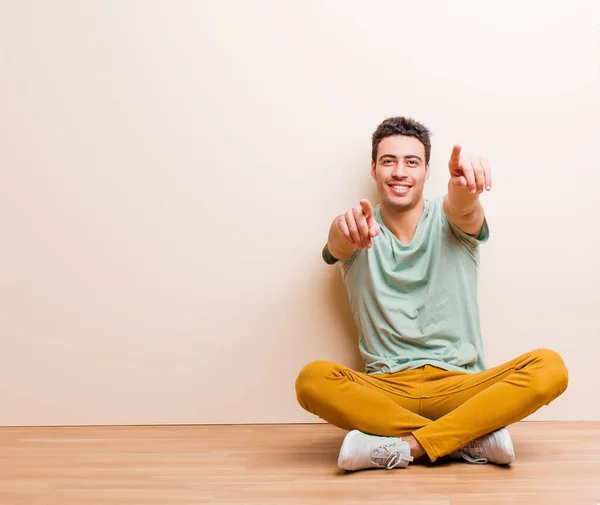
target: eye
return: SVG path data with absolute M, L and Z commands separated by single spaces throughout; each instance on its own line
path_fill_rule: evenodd
M 417 166 L 418 164 L 419 163 L 415 160 L 409 160 L 408 163 L 410 166 Z
M 381 162 L 385 165 L 389 165 L 393 163 L 393 160 L 391 159 L 386 159 Z

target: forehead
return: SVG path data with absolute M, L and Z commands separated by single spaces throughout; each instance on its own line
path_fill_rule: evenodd
M 425 160 L 425 147 L 417 138 L 408 136 L 398 135 L 393 135 L 395 136 L 386 137 L 379 143 L 377 156 L 378 158 L 384 155 L 392 155 L 397 157 L 401 157 L 411 155 L 416 155 Z

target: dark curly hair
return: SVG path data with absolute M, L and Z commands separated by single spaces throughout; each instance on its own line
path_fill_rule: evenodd
M 431 133 L 423 124 L 411 118 L 399 117 L 393 117 L 384 120 L 377 128 L 372 137 L 372 160 L 376 164 L 377 153 L 379 144 L 384 138 L 395 135 L 411 136 L 416 138 L 425 146 L 426 163 L 429 163 L 431 147 L 430 137 Z

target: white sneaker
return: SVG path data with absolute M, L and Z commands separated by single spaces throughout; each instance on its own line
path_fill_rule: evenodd
M 503 465 L 509 465 L 515 461 L 515 454 L 510 434 L 506 428 L 502 428 L 498 430 L 474 440 L 458 451 L 450 455 L 454 459 L 458 459 L 462 458 L 471 463 L 479 464 L 492 463 Z
M 353 471 L 370 468 L 381 468 L 390 469 L 398 467 L 405 468 L 413 459 L 410 455 L 410 447 L 408 443 L 399 438 L 368 435 L 357 430 L 353 430 L 347 434 L 341 448 L 338 460 L 338 465 L 341 469 Z

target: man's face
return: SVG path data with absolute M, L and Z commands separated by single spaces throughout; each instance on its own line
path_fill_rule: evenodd
M 376 162 L 372 163 L 371 175 L 376 182 L 382 204 L 395 211 L 405 211 L 411 209 L 421 202 L 423 194 L 423 189 L 428 173 L 429 166 L 425 161 L 425 147 L 417 138 L 403 135 L 394 135 L 383 139 L 378 146 Z

